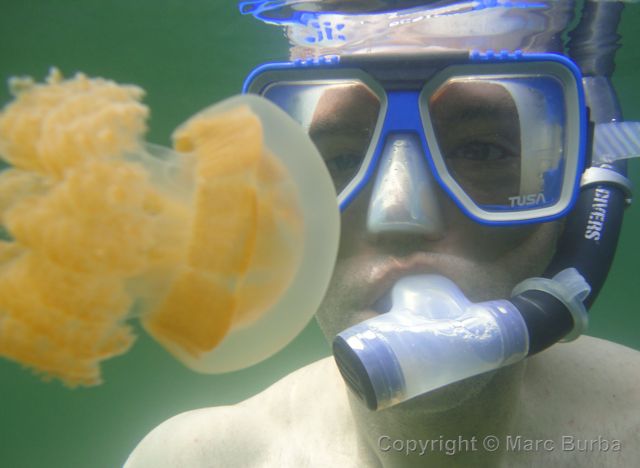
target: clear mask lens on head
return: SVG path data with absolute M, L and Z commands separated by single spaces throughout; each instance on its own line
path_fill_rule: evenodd
M 331 174 L 343 209 L 371 178 L 386 140 L 391 134 L 414 133 L 420 136 L 424 153 L 437 181 L 459 206 L 471 217 L 482 222 L 493 223 L 549 219 L 566 211 L 575 196 L 577 173 L 581 170 L 584 124 L 578 78 L 562 63 L 551 61 L 537 63 L 512 61 L 507 63 L 455 64 L 431 71 L 425 80 L 411 79 L 402 84 L 402 74 L 398 73 L 394 80 L 381 81 L 364 71 L 337 67 L 299 68 L 265 70 L 251 77 L 247 90 L 261 94 L 281 107 L 305 128 L 320 151 Z

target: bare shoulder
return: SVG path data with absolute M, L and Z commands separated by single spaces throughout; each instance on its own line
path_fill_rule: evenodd
M 634 403 L 640 412 L 640 393 L 640 352 L 622 345 L 592 337 L 584 336 L 575 341 L 567 344 L 559 344 L 529 360 L 526 373 L 526 390 L 531 398 L 538 392 L 544 393 L 553 391 L 554 397 L 566 399 L 565 404 L 582 406 L 591 399 L 613 406 L 606 409 L 607 414 L 623 402 Z
M 336 453 L 332 453 L 332 460 L 323 460 L 325 447 L 333 445 L 338 448 L 338 457 L 342 446 L 346 455 L 354 453 L 348 446 L 354 437 L 354 428 L 347 402 L 346 391 L 332 358 L 326 358 L 295 371 L 255 396 L 236 405 L 195 410 L 178 415 L 162 423 L 148 434 L 134 450 L 125 464 L 125 468 L 135 468 L 240 466 L 247 467 L 288 466 L 328 466 L 335 462 Z
M 559 344 L 528 360 L 514 433 L 515 436 L 553 441 L 554 450 L 544 455 L 551 457 L 555 466 L 633 466 L 640 455 L 640 352 L 624 346 L 601 339 L 584 336 L 572 343 Z M 519 453 L 521 458 L 536 454 Z

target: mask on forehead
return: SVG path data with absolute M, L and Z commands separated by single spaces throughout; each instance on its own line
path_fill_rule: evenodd
M 336 1 L 300 1 L 296 0 L 266 1 L 240 1 L 241 13 L 253 15 L 266 22 L 283 26 L 292 47 L 292 57 L 297 58 L 330 54 L 405 53 L 423 53 L 427 50 L 518 49 L 533 51 L 562 51 L 561 34 L 571 21 L 575 7 L 574 0 L 520 1 L 493 0 L 489 1 L 358 1 L 354 2 Z

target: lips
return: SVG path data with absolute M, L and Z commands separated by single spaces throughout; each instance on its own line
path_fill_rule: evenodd
M 470 301 L 478 302 L 505 297 L 511 289 L 511 275 L 507 276 L 500 266 L 478 262 L 447 253 L 437 252 L 414 252 L 406 256 L 385 255 L 379 251 L 364 250 L 360 255 L 348 257 L 338 264 L 334 276 L 332 287 L 326 297 L 323 310 L 319 316 L 320 322 L 332 336 L 356 324 L 377 316 L 388 311 L 390 307 L 390 292 L 395 284 L 403 277 L 416 275 L 435 274 L 445 277 L 453 281 Z
M 379 267 L 378 278 L 372 280 L 368 295 L 369 300 L 367 304 L 368 309 L 378 314 L 385 313 L 389 311 L 392 305 L 391 300 L 391 291 L 394 285 L 403 277 L 422 274 L 436 274 L 450 278 L 454 276 L 450 270 L 439 260 L 442 255 L 437 255 L 420 252 L 402 259 L 392 258 L 389 266 L 383 267 Z

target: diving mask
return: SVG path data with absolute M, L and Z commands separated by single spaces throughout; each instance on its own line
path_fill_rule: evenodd
M 554 54 L 517 54 L 445 53 L 420 57 L 332 58 L 320 61 L 266 64 L 254 70 L 245 83 L 244 91 L 259 94 L 276 103 L 304 127 L 320 151 L 332 176 L 342 211 L 357 196 L 375 172 L 387 140 L 398 134 L 412 134 L 418 139 L 429 169 L 442 188 L 469 217 L 484 224 L 512 224 L 547 221 L 564 215 L 574 203 L 585 159 L 586 115 L 580 73 L 570 60 Z

